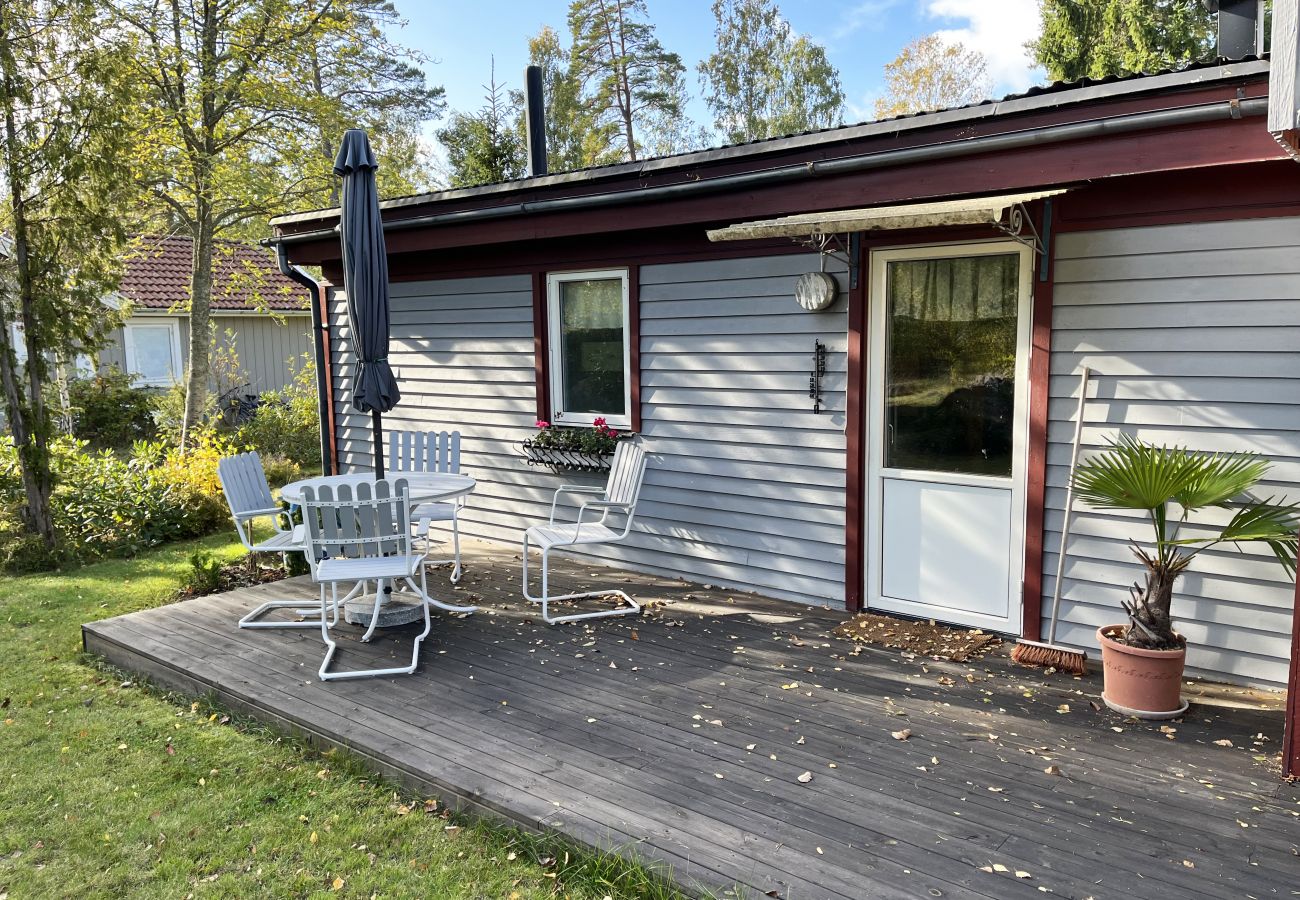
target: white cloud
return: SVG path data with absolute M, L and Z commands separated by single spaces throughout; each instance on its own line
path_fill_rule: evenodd
M 838 20 L 831 29 L 830 37 L 826 43 L 835 43 L 863 30 L 877 31 L 883 28 L 886 20 L 883 14 L 898 4 L 901 0 L 861 0 L 841 10 Z
M 1037 0 L 926 0 L 925 11 L 930 17 L 953 23 L 954 27 L 940 29 L 937 33 L 943 40 L 962 44 L 985 55 L 996 93 L 1022 91 L 1043 78 L 1042 70 L 1037 68 L 1024 44 L 1038 36 L 1040 29 L 1040 14 Z

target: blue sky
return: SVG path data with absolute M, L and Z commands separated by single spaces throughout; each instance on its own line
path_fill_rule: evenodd
M 871 119 L 872 105 L 882 86 L 882 68 L 911 39 L 936 31 L 988 56 L 995 95 L 1018 91 L 1044 79 L 1042 72 L 1033 69 L 1022 45 L 1038 33 L 1037 0 L 777 0 L 781 10 L 794 29 L 826 47 L 830 59 L 840 71 L 848 106 L 847 121 Z M 476 0 L 451 3 L 439 0 L 396 0 L 396 7 L 409 24 L 399 33 L 400 42 L 424 52 L 432 61 L 426 67 L 431 82 L 445 86 L 450 108 L 470 110 L 480 107 L 491 58 L 495 57 L 497 80 L 519 88 L 527 58 L 525 40 L 547 23 L 566 37 L 567 0 Z M 708 0 L 645 0 L 663 46 L 680 54 L 690 70 L 687 83 L 693 94 L 690 114 L 701 123 L 712 121 L 700 97 L 694 65 L 712 52 L 714 23 Z

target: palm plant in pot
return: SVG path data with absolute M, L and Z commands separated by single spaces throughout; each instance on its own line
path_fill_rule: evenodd
M 1096 509 L 1144 510 L 1153 528 L 1153 541 L 1132 543 L 1132 549 L 1145 570 L 1145 579 L 1130 586 L 1130 598 L 1122 602 L 1129 622 L 1099 628 L 1105 682 L 1103 698 L 1113 710 L 1146 718 L 1172 718 L 1187 709 L 1179 694 L 1187 642 L 1175 631 L 1171 615 L 1174 584 L 1200 553 L 1215 546 L 1266 543 L 1290 577 L 1295 577 L 1300 505 L 1253 499 L 1248 493 L 1265 477 L 1270 464 L 1257 454 L 1209 454 L 1145 443 L 1127 434 L 1119 434 L 1106 450 L 1080 464 L 1073 477 L 1073 490 L 1080 499 Z M 1227 524 L 1220 527 L 1199 523 L 1187 528 L 1189 514 L 1215 508 L 1232 511 Z

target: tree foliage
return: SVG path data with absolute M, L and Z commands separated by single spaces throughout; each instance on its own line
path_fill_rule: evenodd
M 484 85 L 484 105 L 475 113 L 453 113 L 449 124 L 437 132 L 437 137 L 446 149 L 449 168 L 449 186 L 453 188 L 500 182 L 524 177 L 527 165 L 523 134 L 518 124 L 520 113 L 517 103 L 496 80 L 493 66 L 488 84 Z
M 195 242 L 189 301 L 190 332 L 183 441 L 203 418 L 210 370 L 212 276 L 217 237 L 247 235 L 247 225 L 295 205 L 323 205 L 331 195 L 329 137 L 361 114 L 372 116 L 361 124 L 408 126 L 439 109 L 440 92 L 427 88 L 382 32 L 394 13 L 388 4 L 366 0 L 112 0 L 117 18 L 137 46 L 128 73 L 146 92 L 135 122 L 140 174 L 175 229 Z
M 1040 0 L 1043 33 L 1029 46 L 1037 62 L 1045 68 L 1051 78 L 1068 81 L 1169 69 L 1214 56 L 1216 35 L 1215 17 L 1201 0 Z
M 886 93 L 875 101 L 875 115 L 880 118 L 944 109 L 985 100 L 991 88 L 987 70 L 987 60 L 981 53 L 969 49 L 959 43 L 948 43 L 937 35 L 928 35 L 917 39 L 906 46 L 895 59 L 885 66 Z
M 584 98 L 582 83 L 573 70 L 569 51 L 562 43 L 557 30 L 544 25 L 538 34 L 529 39 L 529 63 L 541 68 L 545 111 L 545 128 L 549 170 L 554 171 L 570 171 L 581 168 L 618 162 L 620 155 L 616 140 L 616 128 L 612 122 L 600 120 L 599 112 Z M 512 97 L 514 103 L 522 109 L 524 102 L 522 92 Z
M 117 284 L 118 253 L 125 239 L 121 210 L 128 206 L 135 189 L 123 163 L 129 154 L 124 111 L 133 104 L 132 84 L 123 74 L 124 47 L 109 28 L 100 5 L 90 0 L 5 0 L 0 3 L 0 203 L 0 383 L 3 387 L 5 415 L 18 460 L 25 499 L 24 526 L 52 551 L 57 537 L 49 503 L 53 488 L 49 452 L 54 420 L 45 398 L 52 360 L 95 347 L 115 321 L 101 300 Z
M 844 97 L 838 72 L 829 62 L 823 48 L 800 35 L 795 37 L 772 0 L 714 0 L 716 51 L 697 66 L 706 100 L 714 116 L 714 128 L 732 144 L 839 125 L 842 121 Z

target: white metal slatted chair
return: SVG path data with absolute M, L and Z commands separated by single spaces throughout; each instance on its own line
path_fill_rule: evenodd
M 218 460 L 218 475 L 240 540 L 249 552 L 275 552 L 285 555 L 292 552 L 306 552 L 305 530 L 300 526 L 283 527 L 279 519 L 285 512 L 273 497 L 258 452 L 247 452 Z M 265 602 L 239 620 L 238 627 L 247 629 L 314 628 L 320 623 L 314 619 L 291 621 L 262 621 L 260 617 L 273 610 L 303 607 L 305 601 L 301 599 L 279 599 Z M 253 529 L 254 523 L 262 519 L 269 519 L 274 525 L 274 532 L 263 540 L 256 540 Z M 313 610 L 299 610 L 300 614 L 311 614 Z M 333 612 L 335 622 L 338 615 L 337 608 Z
M 541 605 L 543 621 L 552 624 L 602 617 L 640 613 L 641 606 L 624 592 L 616 589 L 575 593 L 553 596 L 549 595 L 549 556 L 553 550 L 580 546 L 613 543 L 625 539 L 630 532 L 646 467 L 645 450 L 637 444 L 625 440 L 617 445 L 606 486 L 563 485 L 555 491 L 548 524 L 529 527 L 524 535 L 522 585 L 523 595 L 527 600 Z M 556 601 L 617 595 L 626 605 L 616 609 L 557 616 L 550 616 L 549 604 Z M 558 498 L 565 492 L 601 494 L 600 499 L 581 501 L 576 523 L 555 523 Z M 529 594 L 529 551 L 533 546 L 541 552 L 541 596 Z M 600 519 L 586 520 L 587 510 L 599 511 Z M 620 530 L 611 515 L 622 515 L 624 521 Z
M 399 478 L 359 483 L 354 491 L 345 485 L 334 491 L 328 485 L 317 490 L 305 487 L 302 506 L 308 557 L 313 580 L 320 585 L 321 633 L 328 650 L 317 674 L 322 681 L 414 673 L 418 664 L 420 645 L 431 629 L 425 570 L 425 554 L 414 551 L 411 529 L 408 482 Z M 383 586 L 401 579 L 420 599 L 424 625 L 423 631 L 414 638 L 410 663 L 406 666 L 346 671 L 329 671 L 337 647 L 326 614 L 332 604 L 336 615 L 339 605 L 338 586 L 342 583 L 375 581 L 376 589 L 371 621 L 361 640 L 369 642 L 379 621 L 383 604 L 388 595 Z
M 389 435 L 389 473 L 428 472 L 460 475 L 460 431 L 427 432 L 391 431 Z M 416 535 L 428 542 L 431 524 L 435 522 L 450 522 L 454 552 L 452 560 L 429 560 L 432 565 L 454 564 L 450 582 L 457 583 L 462 575 L 458 514 L 465 504 L 465 497 L 447 502 L 429 502 L 418 504 L 411 513 Z

